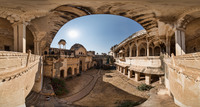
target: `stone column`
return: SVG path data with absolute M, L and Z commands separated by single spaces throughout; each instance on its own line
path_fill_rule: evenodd
M 19 23 L 15 23 L 11 26 L 13 26 L 14 36 L 14 51 L 26 53 L 26 30 L 27 22 L 17 22 Z
M 121 73 L 123 73 L 123 67 L 121 67 Z
M 177 28 L 175 32 L 175 39 L 176 51 L 176 55 L 181 55 L 185 54 L 185 31 L 183 29 L 179 29 Z
M 149 42 L 147 42 L 147 52 L 146 50 L 147 54 L 145 55 L 149 56 Z
M 152 47 L 152 56 L 156 56 L 154 54 L 154 47 Z
M 170 54 L 170 41 L 171 39 L 168 35 L 166 38 L 166 52 L 169 56 Z
M 139 81 L 140 79 L 140 73 L 139 72 L 135 72 L 135 81 Z
M 132 57 L 132 46 L 130 46 L 129 49 L 129 57 Z
M 40 53 L 39 52 L 40 48 L 38 47 L 40 47 L 39 43 L 41 42 L 37 40 L 34 40 L 34 54 L 35 54 L 39 55 Z
M 140 56 L 139 55 L 139 47 L 137 43 L 136 48 L 136 57 Z
M 126 67 L 125 66 L 123 74 L 126 75 L 128 74 L 128 68 Z
M 132 78 L 133 71 L 132 70 L 128 70 L 128 78 Z
M 145 74 L 145 82 L 148 86 L 151 82 L 151 75 L 149 74 Z
M 159 76 L 159 84 L 163 84 L 163 81 L 162 76 Z
M 72 75 L 74 76 L 75 75 L 74 66 L 72 69 Z
M 116 58 L 117 56 L 116 52 L 113 52 L 113 57 Z

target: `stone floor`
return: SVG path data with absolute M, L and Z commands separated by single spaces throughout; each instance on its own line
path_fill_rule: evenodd
M 51 96 L 50 100 L 48 102 L 46 98 L 47 95 L 31 92 L 27 98 L 26 99 L 26 103 L 27 107 L 33 106 L 44 107 L 83 107 L 81 106 L 94 107 L 98 106 L 105 107 L 116 107 L 121 101 L 126 100 L 145 102 L 138 106 L 139 107 L 177 107 L 173 102 L 172 98 L 166 95 L 157 95 L 157 90 L 161 87 L 163 88 L 164 86 L 157 86 L 158 84 L 156 82 L 152 84 L 155 86 L 151 91 L 146 91 L 144 92 L 137 90 L 137 86 L 145 81 L 136 82 L 132 79 L 127 78 L 126 76 L 122 74 L 115 70 L 97 70 L 93 69 L 85 72 L 83 72 L 81 76 L 72 78 L 68 80 L 66 80 L 66 85 L 68 89 L 69 87 L 69 92 L 67 95 L 59 96 L 60 97 Z M 51 91 L 46 91 L 49 92 L 53 92 Z M 46 81 L 47 83 L 48 85 L 48 81 Z

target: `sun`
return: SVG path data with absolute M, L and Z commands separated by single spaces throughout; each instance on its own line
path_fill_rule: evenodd
M 76 30 L 69 30 L 68 32 L 68 36 L 71 38 L 77 38 L 79 36 L 79 32 Z

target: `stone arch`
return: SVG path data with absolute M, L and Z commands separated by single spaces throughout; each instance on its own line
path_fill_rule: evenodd
M 71 76 L 72 74 L 72 68 L 70 66 L 67 70 L 67 76 Z
M 139 56 L 146 56 L 146 52 L 145 48 L 140 48 L 140 52 Z
M 137 53 L 137 48 L 135 44 L 132 48 L 132 57 L 135 57 Z
M 52 41 L 54 37 L 60 28 L 67 22 L 75 18 L 87 15 L 94 14 L 107 14 L 118 15 L 126 17 L 131 19 L 135 21 L 144 27 L 144 28 L 150 36 L 156 36 L 154 35 L 158 33 L 154 33 L 157 32 L 158 25 L 155 13 L 147 7 L 142 5 L 139 6 L 139 5 L 136 6 L 137 8 L 128 6 L 131 9 L 120 9 L 120 7 L 123 7 L 128 4 L 126 4 L 118 5 L 115 3 L 108 5 L 104 5 L 94 10 L 93 8 L 89 7 L 80 6 L 76 5 L 63 5 L 59 6 L 54 9 L 51 10 L 52 14 L 56 13 L 55 14 L 59 17 L 64 19 L 61 21 L 56 21 L 55 26 L 57 27 L 51 31 L 49 35 L 51 35 L 52 39 Z M 139 8 L 143 10 L 140 14 L 140 12 L 138 12 L 138 7 Z M 134 13 L 137 12 L 137 14 L 131 14 Z
M 179 15 L 177 22 L 177 27 L 181 28 L 185 28 L 187 25 L 187 24 L 191 22 L 194 18 L 189 15 L 193 14 L 197 12 L 200 12 L 200 8 L 193 8 L 191 9 L 188 10 L 188 9 L 184 11 L 181 15 Z
M 197 18 L 187 24 L 185 32 L 185 39 L 186 53 L 189 53 L 200 52 L 200 41 L 199 43 L 200 39 L 200 25 L 199 27 L 200 23 L 200 17 L 198 18 Z
M 31 31 L 30 31 L 28 27 L 26 27 L 26 50 L 31 50 L 32 53 L 34 53 L 34 42 L 35 38 Z
M 138 46 L 139 52 L 139 56 L 146 56 L 147 52 L 146 53 L 147 44 L 145 40 L 143 40 L 139 42 Z

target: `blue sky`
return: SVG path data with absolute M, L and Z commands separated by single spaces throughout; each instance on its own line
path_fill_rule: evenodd
M 63 26 L 61 28 L 56 35 L 52 42 L 51 47 L 58 48 L 58 43 L 60 39 L 62 39 L 66 40 L 67 44 L 66 45 L 66 49 L 70 49 L 70 48 L 73 44 L 78 43 L 82 44 L 87 50 L 87 51 L 92 50 L 99 54 L 103 53 L 107 53 L 111 50 L 109 49 L 116 44 L 118 44 L 125 39 L 134 33 L 138 31 L 143 29 L 143 27 L 135 21 L 125 17 L 113 15 L 98 14 L 96 15 L 90 15 L 77 18 L 74 19 L 68 22 Z

